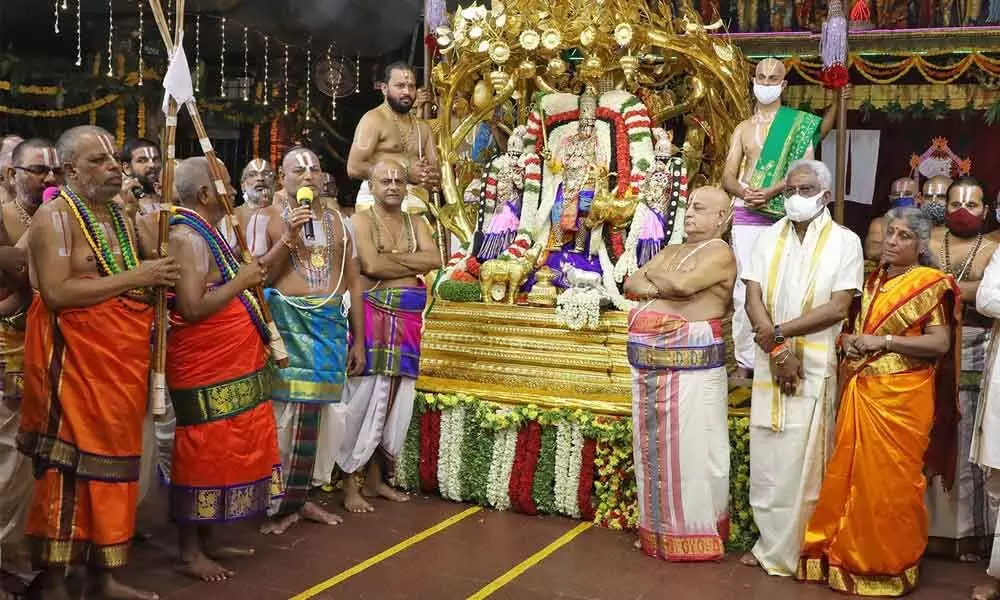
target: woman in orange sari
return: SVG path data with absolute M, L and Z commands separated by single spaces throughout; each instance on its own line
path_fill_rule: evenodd
M 867 280 L 865 290 L 840 342 L 843 353 L 840 376 L 841 398 L 832 453 L 814 513 L 806 531 L 798 579 L 827 584 L 835 590 L 865 596 L 901 596 L 917 586 L 918 564 L 927 543 L 928 515 L 924 502 L 925 462 L 931 475 L 941 474 L 949 489 L 954 475 L 958 415 L 953 393 L 938 393 L 942 386 L 955 384 L 956 365 L 954 353 L 960 293 L 952 277 L 926 265 L 931 262 L 927 246 L 932 224 L 915 208 L 898 208 L 887 213 L 881 265 Z

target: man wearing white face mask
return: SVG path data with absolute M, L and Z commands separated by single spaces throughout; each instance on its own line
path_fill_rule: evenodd
M 755 333 L 756 351 L 750 422 L 750 501 L 761 536 L 751 552 L 743 558 L 744 564 L 762 566 L 770 575 L 795 576 L 804 530 L 815 506 L 832 440 L 836 391 L 836 339 L 855 295 L 863 288 L 863 253 L 859 237 L 833 221 L 826 206 L 831 200 L 831 173 L 821 161 L 799 160 L 790 165 L 783 193 L 786 217 L 762 231 L 742 276 L 746 285 L 746 311 Z
M 781 193 L 787 168 L 795 160 L 813 157 L 815 145 L 834 127 L 835 111 L 832 107 L 822 120 L 816 115 L 782 106 L 781 95 L 787 85 L 785 67 L 779 59 L 766 58 L 757 65 L 753 82 L 753 91 L 757 101 L 753 116 L 738 125 L 732 136 L 723 176 L 723 188 L 735 198 L 732 240 L 739 271 L 745 269 L 756 240 L 762 231 L 784 215 Z M 734 293 L 733 331 L 737 364 L 744 377 L 753 369 L 753 335 L 744 312 L 743 299 L 746 291 L 738 278 Z

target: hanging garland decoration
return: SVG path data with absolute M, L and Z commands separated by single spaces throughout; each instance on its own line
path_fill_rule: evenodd
M 21 116 L 36 118 L 63 118 L 77 116 L 89 112 L 94 111 L 114 102 L 120 98 L 120 94 L 110 94 L 104 97 L 85 104 L 74 107 L 62 109 L 41 110 L 25 109 L 0 105 L 0 113 Z
M 117 147 L 122 147 L 125 141 L 126 111 L 124 104 L 120 101 L 116 109 L 116 131 L 115 129 L 116 143 Z
M 307 45 L 307 66 L 305 87 L 306 89 L 306 96 L 305 100 L 306 104 L 305 111 L 305 119 L 307 122 L 311 120 L 311 85 L 312 63 L 312 49 L 311 47 L 312 39 L 310 35 Z
M 249 102 L 249 81 L 248 58 L 249 47 L 248 44 L 248 29 L 245 25 L 243 28 L 243 78 L 241 83 L 242 93 L 242 98 L 243 102 Z
M 326 61 L 330 69 L 331 77 L 329 83 L 331 87 L 331 120 L 336 122 L 337 116 L 337 91 L 332 78 L 332 66 L 333 68 L 332 57 L 333 46 L 332 43 L 327 46 L 326 55 Z
M 137 110 L 137 137 L 142 138 L 146 137 L 146 107 L 144 98 L 140 97 Z
M 260 122 L 255 123 L 252 131 L 252 137 L 253 159 L 259 159 L 260 155 Z
M 60 32 L 60 28 L 59 21 L 60 17 L 59 10 L 59 0 L 54 0 L 53 4 L 54 18 L 54 33 L 58 35 Z
M 138 82 L 139 87 L 143 86 L 144 61 L 143 56 L 144 32 L 144 0 L 137 0 L 138 6 Z
M 356 94 L 360 93 L 360 54 L 358 51 L 356 54 L 355 69 L 355 86 L 354 93 Z
M 278 121 L 277 117 L 271 121 L 269 136 L 269 140 L 270 160 L 271 164 L 278 168 L 280 157 L 280 134 Z
M 936 84 L 950 84 L 966 74 L 974 67 L 989 75 L 1000 76 L 1000 59 L 991 57 L 979 52 L 973 52 L 955 61 L 942 65 L 936 64 L 930 60 L 931 56 L 913 54 L 902 59 L 889 62 L 874 61 L 856 54 L 849 55 L 846 64 L 848 69 L 853 68 L 861 77 L 875 84 L 885 85 L 894 83 L 915 69 L 928 82 Z M 787 68 L 795 72 L 806 81 L 815 84 L 825 84 L 823 63 L 795 56 L 783 60 Z
M 288 44 L 285 42 L 284 47 L 283 83 L 284 109 L 284 113 L 285 115 L 289 114 L 289 79 L 288 75 L 289 63 L 289 57 Z

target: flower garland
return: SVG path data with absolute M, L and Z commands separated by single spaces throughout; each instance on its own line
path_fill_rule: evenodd
M 146 106 L 144 98 L 140 96 L 137 109 L 137 137 L 142 138 L 146 137 L 146 125 L 147 127 L 146 118 L 147 118 L 146 111 Z
M 115 132 L 116 146 L 120 147 L 124 144 L 126 132 L 125 130 L 126 126 L 126 107 L 122 104 L 120 102 L 116 108 L 116 127 Z
M 729 537 L 727 545 L 728 549 L 738 551 L 746 551 L 753 547 L 759 535 L 753 516 L 749 501 L 749 481 L 750 469 L 748 461 L 730 460 L 730 478 Z M 729 434 L 732 457 L 749 456 L 749 417 L 744 416 L 729 418 Z
M 465 409 L 464 405 L 458 405 L 451 410 L 442 413 L 439 447 L 438 479 L 441 496 L 447 499 L 458 501 L 462 500 L 460 474 L 461 470 Z
M 418 414 L 414 413 L 409 425 L 406 438 L 400 453 L 395 462 L 395 468 L 392 482 L 395 487 L 410 490 L 414 490 L 420 487 L 419 467 L 420 453 L 420 435 L 422 419 Z
M 460 473 L 460 495 L 462 500 L 467 500 L 480 505 L 485 505 L 487 501 L 488 478 L 494 445 L 494 432 L 483 427 L 484 413 L 489 409 L 484 403 L 464 405 L 464 421 L 462 425 L 464 430 L 463 445 L 461 450 L 462 466 Z
M 428 493 L 437 493 L 439 488 L 438 479 L 438 450 L 441 422 L 441 411 L 428 411 L 423 414 L 421 420 L 420 441 L 419 476 L 421 490 Z
M 61 109 L 42 110 L 24 109 L 0 105 L 0 113 L 18 116 L 25 116 L 35 118 L 63 118 L 75 116 L 94 111 L 114 102 L 120 98 L 120 94 L 110 94 L 101 98 L 88 103 L 73 107 Z
M 585 438 L 581 454 L 581 467 L 579 475 L 579 484 L 577 490 L 577 503 L 582 518 L 590 521 L 594 521 L 596 514 L 593 498 L 594 480 L 595 472 L 596 440 L 592 438 Z
M 889 62 L 874 61 L 857 54 L 850 54 L 847 59 L 846 69 L 853 68 L 859 75 L 870 82 L 883 85 L 894 83 L 915 69 L 927 81 L 934 84 L 947 84 L 956 81 L 974 67 L 987 74 L 996 76 L 1000 75 L 1000 59 L 993 58 L 979 52 L 973 52 L 949 64 L 937 65 L 929 60 L 929 56 L 915 53 L 900 60 Z M 796 56 L 785 60 L 786 67 L 796 72 L 805 80 L 814 84 L 824 84 L 824 63 L 807 60 Z
M 539 512 L 549 514 L 557 513 L 556 501 L 554 489 L 556 470 L 556 428 L 550 425 L 541 428 L 540 446 L 532 486 L 532 499 Z
M 492 458 L 488 477 L 487 498 L 489 505 L 499 510 L 508 510 L 511 506 L 509 490 L 509 483 L 514 463 L 518 436 L 516 431 L 512 429 L 505 429 L 500 431 L 495 435 L 492 452 Z
M 260 156 L 260 122 L 254 124 L 252 131 L 252 140 L 253 158 L 258 159 Z
M 536 421 L 530 421 L 518 433 L 517 447 L 509 485 L 509 490 L 512 506 L 515 510 L 524 514 L 533 515 L 538 514 L 538 507 L 533 499 L 534 477 L 539 459 L 542 431 L 541 425 Z
M 558 296 L 555 312 L 556 321 L 572 330 L 577 331 L 584 329 L 596 329 L 600 318 L 600 303 L 603 296 L 600 290 L 589 288 L 570 288 Z
M 625 298 L 619 290 L 615 278 L 615 268 L 611 261 L 605 246 L 601 245 L 598 251 L 599 258 L 602 270 L 602 276 L 605 293 L 615 307 L 622 311 L 628 312 L 637 306 L 637 302 Z

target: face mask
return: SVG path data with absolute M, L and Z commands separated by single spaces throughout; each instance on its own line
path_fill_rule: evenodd
M 950 232 L 959 237 L 973 237 L 981 232 L 983 225 L 983 217 L 975 215 L 964 208 L 960 208 L 947 214 L 946 219 L 946 224 Z
M 767 85 L 756 83 L 754 83 L 753 88 L 754 94 L 759 103 L 766 105 L 772 104 L 779 99 L 783 90 L 781 85 Z
M 807 197 L 797 194 L 785 199 L 784 209 L 787 216 L 792 222 L 802 222 L 810 220 L 818 214 L 823 207 L 821 200 L 825 194 L 825 190 L 811 197 Z
M 924 200 L 921 210 L 925 216 L 931 220 L 934 225 L 939 225 L 944 224 L 946 213 L 946 207 L 944 201 L 933 199 Z
M 911 207 L 915 206 L 915 199 L 912 197 L 907 197 L 903 196 L 890 201 L 891 208 L 898 208 Z

